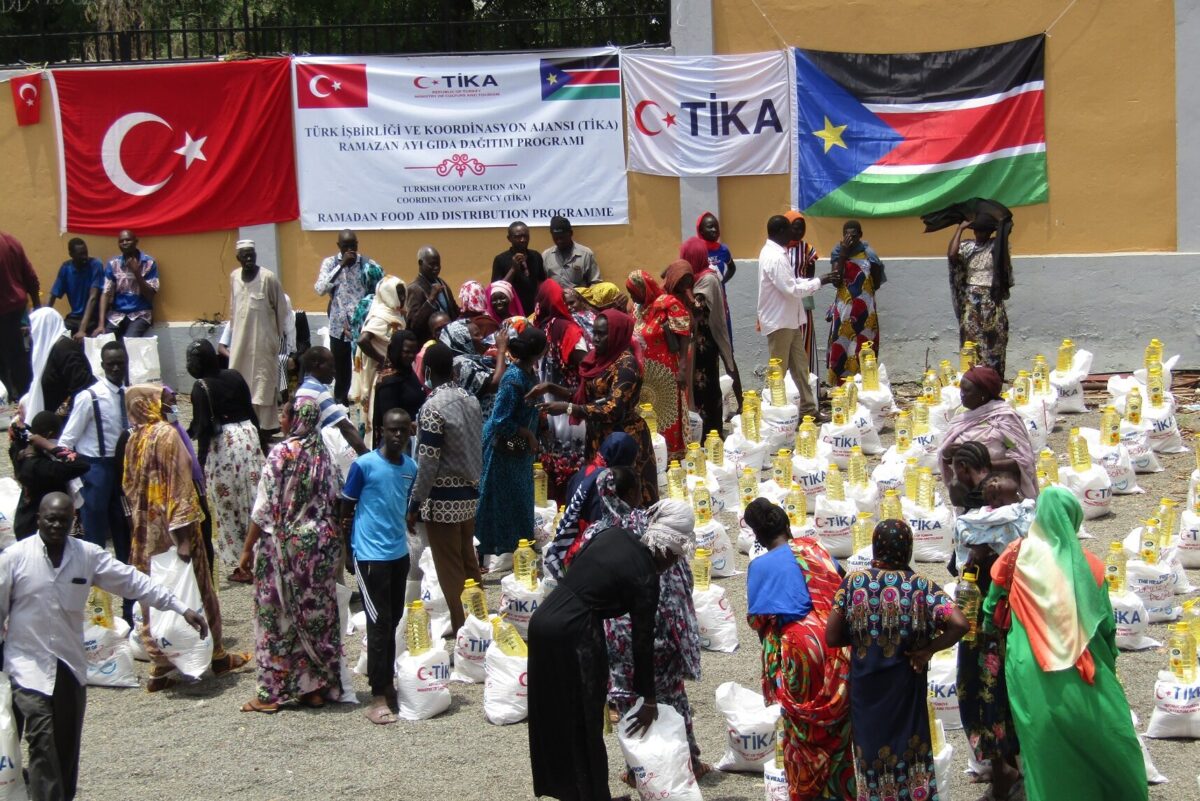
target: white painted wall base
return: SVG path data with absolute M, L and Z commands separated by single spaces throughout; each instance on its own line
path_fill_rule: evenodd
M 1158 254 L 1137 253 L 1096 256 L 1033 256 L 1014 259 L 1015 285 L 1007 307 L 1010 323 L 1008 354 L 1009 379 L 1039 352 L 1051 359 L 1063 337 L 1069 337 L 1096 355 L 1093 372 L 1129 371 L 1141 365 L 1145 345 L 1155 336 L 1164 341 L 1166 355 L 1181 354 L 1182 368 L 1200 368 L 1200 253 Z M 892 378 L 918 381 L 927 361 L 932 364 L 951 356 L 958 347 L 957 327 L 952 307 L 945 258 L 889 258 L 884 254 L 889 280 L 877 296 L 881 333 L 881 356 Z M 765 337 L 755 331 L 757 291 L 757 260 L 737 260 L 739 271 L 727 289 L 733 317 L 735 350 L 742 375 L 767 362 Z M 829 329 L 824 317 L 834 293 L 827 287 L 817 294 L 817 340 L 823 353 Z M 825 259 L 817 271 L 829 269 Z

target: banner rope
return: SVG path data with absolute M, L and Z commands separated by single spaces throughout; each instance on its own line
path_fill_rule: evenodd
M 1049 36 L 1051 31 L 1058 23 L 1076 4 L 1079 0 L 1071 0 L 1071 1 L 1047 28 L 1045 29 L 1044 34 Z
M 759 4 L 758 0 L 751 0 L 755 8 L 777 38 L 786 51 L 788 43 Z

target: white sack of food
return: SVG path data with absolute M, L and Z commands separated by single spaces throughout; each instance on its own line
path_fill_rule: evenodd
M 734 431 L 724 440 L 724 455 L 725 463 L 733 465 L 739 477 L 744 467 L 749 467 L 755 471 L 756 476 L 760 473 L 767 458 L 768 446 L 765 441 L 750 441 L 741 434 L 740 427 L 740 416 L 734 416 Z
M 1151 448 L 1157 453 L 1166 453 L 1170 454 L 1187 452 L 1187 448 L 1183 444 L 1182 438 L 1175 415 L 1174 402 L 1166 402 L 1160 407 L 1155 407 L 1148 404 L 1143 408 L 1143 419 L 1147 424 L 1147 434 Z
M 1159 772 L 1153 763 L 1145 741 L 1145 734 L 1137 733 L 1139 744 L 1147 777 L 1147 784 L 1152 785 L 1167 783 L 1169 779 Z M 1136 713 L 1131 708 L 1130 712 L 1133 725 L 1136 733 L 1139 726 L 1139 720 Z
M 1180 524 L 1179 539 L 1177 547 L 1178 558 L 1184 567 L 1190 569 L 1200 568 L 1200 515 L 1188 508 L 1183 510 L 1180 516 Z
M 109 628 L 92 623 L 86 626 L 83 633 L 85 654 L 87 661 L 87 684 L 91 686 L 120 687 L 138 687 L 138 679 L 129 642 L 130 626 L 120 617 L 113 619 L 113 627 Z M 2 784 L 3 771 L 0 767 L 0 798 L 3 798 Z
M 810 505 L 816 496 L 823 494 L 825 490 L 825 481 L 828 470 L 829 460 L 827 455 L 822 456 L 820 446 L 818 446 L 818 456 L 811 458 L 794 456 L 792 461 L 793 469 L 793 480 L 802 486 Z
M 493 629 L 489 620 L 482 620 L 472 615 L 467 615 L 463 625 L 455 635 L 453 667 L 450 677 L 451 681 L 465 683 L 480 683 L 486 679 L 486 653 L 492 641 Z
M 723 587 L 715 583 L 705 590 L 693 590 L 693 597 L 702 649 L 714 651 L 732 653 L 738 649 L 738 636 L 736 619 Z
M 813 527 L 820 542 L 833 557 L 842 558 L 852 555 L 852 539 L 851 528 L 857 518 L 858 508 L 853 500 L 838 501 L 829 499 L 827 495 L 821 495 L 816 500 L 813 518 Z
M 1057 409 L 1058 413 L 1073 414 L 1086 412 L 1082 382 L 1090 372 L 1094 355 L 1085 349 L 1076 349 L 1070 370 L 1064 371 L 1053 370 L 1050 374 L 1050 381 L 1058 393 L 1059 400 Z
M 170 662 L 184 677 L 199 679 L 211 665 L 213 653 L 213 641 L 211 635 L 203 637 L 178 613 L 150 608 L 149 630 L 154 642 Z M 151 557 L 151 579 L 174 594 L 188 610 L 199 610 L 203 608 L 202 600 L 192 564 L 182 561 L 173 545 L 168 551 Z
M 880 438 L 877 425 L 869 410 L 860 402 L 850 417 L 851 423 L 858 429 L 861 449 L 865 455 L 877 455 L 884 451 Z
M 944 505 L 937 505 L 932 509 L 925 509 L 904 497 L 902 505 L 906 520 L 913 534 L 913 559 L 917 562 L 947 563 L 953 548 L 954 520 L 952 510 Z
M 501 581 L 501 594 L 497 611 L 510 623 L 514 626 L 523 638 L 527 637 L 531 617 L 546 596 L 542 580 L 538 579 L 534 588 L 530 588 L 518 581 L 515 574 L 508 574 Z
M 761 692 L 751 690 L 731 681 L 720 684 L 715 692 L 715 707 L 725 718 L 727 736 L 725 752 L 713 767 L 724 772 L 759 772 L 769 761 L 773 763 L 775 751 L 776 729 L 781 712 L 779 704 L 765 705 Z
M 429 719 L 448 709 L 452 701 L 448 684 L 451 672 L 448 655 L 441 647 L 434 647 L 424 653 L 415 656 L 406 650 L 399 654 L 395 662 L 398 714 L 400 718 L 415 721 Z
M 484 711 L 485 718 L 494 725 L 510 725 L 525 719 L 528 715 L 528 700 L 527 657 L 511 656 L 504 653 L 494 641 L 488 647 L 485 654 Z
M 695 528 L 696 548 L 705 548 L 711 551 L 711 576 L 716 577 L 727 577 L 737 575 L 738 571 L 735 564 L 734 549 L 724 525 L 714 519 Z
M 1142 601 L 1146 608 L 1150 623 L 1160 623 L 1178 620 L 1182 613 L 1182 607 L 1175 601 L 1174 586 L 1174 577 L 1170 568 L 1162 565 L 1150 565 L 1141 559 L 1127 561 L 1126 576 L 1127 585 Z
M 1113 494 L 1140 494 L 1144 492 L 1138 485 L 1135 472 L 1129 452 L 1121 442 L 1114 446 L 1100 444 L 1100 430 L 1088 427 L 1080 427 L 1080 434 L 1086 440 L 1092 461 L 1104 468 L 1109 477 Z
M 938 652 L 930 661 L 927 674 L 928 691 L 929 699 L 932 704 L 938 721 L 942 723 L 945 730 L 957 730 L 962 728 L 957 690 L 957 649 L 953 648 Z
M 626 732 L 643 703 L 641 698 L 617 726 L 617 737 L 624 758 L 641 799 L 647 801 L 654 799 L 670 799 L 674 801 L 702 801 L 702 795 L 693 772 L 690 749 L 683 717 L 671 705 L 659 704 L 657 717 L 646 731 L 632 737 Z
M 426 547 L 419 559 L 419 566 L 422 572 L 421 585 L 421 599 L 431 621 L 431 636 L 436 639 L 444 637 L 452 633 L 452 623 L 447 600 L 444 595 L 438 579 L 431 549 Z
M 847 423 L 836 425 L 832 422 L 826 422 L 821 425 L 818 437 L 818 441 L 827 445 L 829 449 L 829 461 L 844 469 L 848 466 L 851 449 L 856 446 L 862 447 L 858 428 L 852 423 Z
M 1149 431 L 1144 420 L 1139 425 L 1134 425 L 1123 419 L 1120 425 L 1121 441 L 1128 453 L 1135 472 L 1141 474 L 1161 472 L 1163 469 L 1149 441 Z
M 0 671 L 0 798 L 4 801 L 27 801 L 28 795 L 22 766 L 23 760 L 21 740 L 12 706 L 12 685 L 8 674 Z
M 1135 651 L 1158 647 L 1162 644 L 1148 636 L 1149 616 L 1144 603 L 1136 593 L 1128 589 L 1119 595 L 1109 595 L 1113 610 L 1116 629 L 1116 644 L 1119 649 Z
M 794 403 L 789 403 L 782 406 L 775 406 L 770 403 L 769 397 L 764 399 L 761 409 L 760 435 L 767 444 L 769 453 L 777 452 L 781 448 L 791 449 L 794 444 L 797 429 L 800 422 L 799 409 Z
M 1177 738 L 1188 739 L 1200 739 L 1200 678 L 1190 683 L 1184 683 L 1169 671 L 1160 671 L 1154 686 L 1154 699 L 1155 705 L 1145 735 L 1157 739 Z
M 1085 471 L 1079 472 L 1069 465 L 1060 467 L 1059 474 L 1061 484 L 1073 493 L 1080 502 L 1083 508 L 1085 521 L 1106 516 L 1110 512 L 1112 496 L 1111 481 L 1106 471 L 1098 465 L 1093 464 Z

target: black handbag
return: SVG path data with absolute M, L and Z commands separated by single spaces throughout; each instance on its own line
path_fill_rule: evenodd
M 499 452 L 514 456 L 518 456 L 527 455 L 530 451 L 529 443 L 526 438 L 516 433 L 509 435 L 496 434 L 494 438 L 494 445 Z

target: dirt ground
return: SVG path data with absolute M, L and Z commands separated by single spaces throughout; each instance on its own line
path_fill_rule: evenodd
M 248 671 L 152 695 L 141 689 L 89 689 L 79 797 L 96 801 L 135 799 L 321 799 L 346 798 L 447 799 L 532 799 L 525 723 L 500 728 L 484 721 L 481 685 L 454 684 L 452 709 L 431 721 L 377 727 L 362 718 L 362 707 L 336 703 L 321 710 L 286 709 L 271 716 L 238 711 L 255 692 L 255 673 Z M 726 737 L 724 721 L 713 705 L 715 688 L 728 680 L 757 689 L 761 666 L 756 638 L 745 623 L 745 556 L 739 555 L 740 575 L 719 580 L 738 614 L 741 647 L 733 654 L 703 652 L 703 679 L 688 686 L 704 760 L 715 763 L 722 753 Z M 1191 452 L 1162 457 L 1164 472 L 1137 477 L 1146 494 L 1115 497 L 1111 516 L 1086 524 L 1095 538 L 1084 541 L 1084 547 L 1103 557 L 1110 542 L 1121 538 L 1153 511 L 1160 496 L 1183 501 L 1194 460 Z M 1170 782 L 1150 788 L 1150 798 L 1159 801 L 1196 799 L 1200 752 L 1192 741 L 1147 741 L 1154 762 Z M 1121 681 L 1144 730 L 1153 706 L 1153 685 L 1157 671 L 1167 666 L 1164 648 L 1121 654 L 1118 665 Z M 220 593 L 228 648 L 252 651 L 250 588 L 221 582 Z M 762 775 L 714 773 L 699 782 L 708 801 L 763 798 Z M 967 784 L 965 738 L 957 731 L 947 734 L 955 755 L 950 798 L 977 799 L 986 788 Z M 1098 425 L 1098 413 L 1062 418 L 1050 446 L 1063 454 L 1068 425 Z M 623 792 L 615 780 L 622 765 L 614 736 L 608 739 L 613 792 Z M 919 567 L 940 582 L 950 578 L 941 564 L 926 564 Z M 498 577 L 485 582 L 492 609 L 499 599 Z M 346 645 L 351 664 L 359 657 L 360 641 L 354 636 Z M 1153 625 L 1149 635 L 1165 643 L 1165 625 Z M 366 700 L 366 680 L 356 676 L 356 691 Z M 1180 414 L 1181 428 L 1192 429 L 1194 416 Z M 1200 571 L 1188 571 L 1193 584 L 1200 585 Z M 148 666 L 138 663 L 143 689 Z M 3 474 L 11 475 L 11 466 L 4 459 Z

